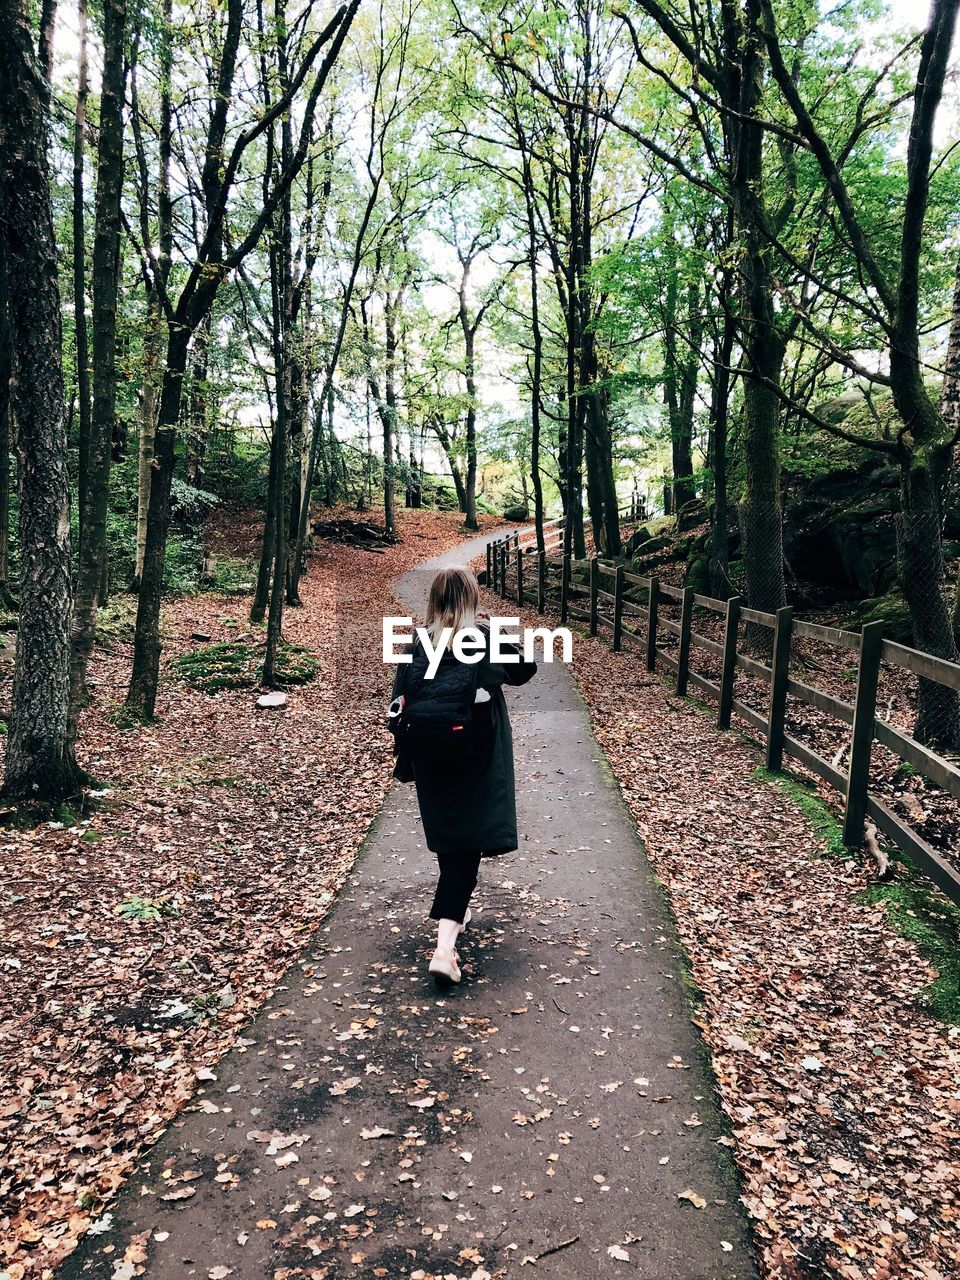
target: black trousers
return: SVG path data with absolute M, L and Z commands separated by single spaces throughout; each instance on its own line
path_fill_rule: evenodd
M 481 856 L 480 851 L 476 853 L 437 854 L 440 871 L 439 879 L 430 915 L 434 919 L 450 919 L 462 923 L 472 894 L 476 886 Z

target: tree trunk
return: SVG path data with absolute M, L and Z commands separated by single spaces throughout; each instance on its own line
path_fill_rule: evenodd
M 922 381 L 918 352 L 915 360 L 908 352 L 891 347 L 891 370 L 894 402 L 902 421 L 914 424 L 913 446 L 900 451 L 901 483 L 901 510 L 897 519 L 897 580 L 908 609 L 916 648 L 954 663 L 960 658 L 946 598 L 942 538 L 944 476 L 948 473 L 951 447 L 944 437 L 943 422 Z M 960 742 L 960 698 L 955 690 L 924 678 L 918 679 L 918 699 L 914 735 L 921 743 L 942 749 L 954 749 Z
M 41 6 L 40 29 L 38 48 L 38 57 L 41 75 L 48 84 L 52 83 L 52 77 L 54 58 L 54 46 L 58 0 L 42 0 Z
M 287 556 L 288 538 L 288 464 L 293 368 L 292 206 L 289 190 L 281 202 L 278 221 L 278 235 L 272 247 L 271 262 L 273 283 L 275 375 L 276 379 L 277 485 L 275 553 L 262 681 L 267 688 L 275 688 L 277 684 L 277 655 L 282 636 L 283 611 L 289 583 Z M 281 87 L 285 90 L 288 82 L 285 0 L 276 0 L 275 11 L 278 45 L 278 68 Z M 292 156 L 292 139 L 289 115 L 285 115 L 281 123 L 281 161 L 284 168 L 289 166 Z
M 260 624 L 264 620 L 269 599 L 273 565 L 275 559 L 277 515 L 279 498 L 278 493 L 278 435 L 274 424 L 271 430 L 267 497 L 257 581 L 249 615 L 251 624 Z
M 203 322 L 198 328 L 194 343 L 191 365 L 190 392 L 190 425 L 185 452 L 184 475 L 188 483 L 199 488 L 202 484 L 206 446 L 206 438 L 208 419 L 208 352 L 212 314 L 208 313 Z
M 172 326 L 169 330 L 154 449 L 154 465 L 147 522 L 147 532 L 135 630 L 133 667 L 126 705 L 131 714 L 145 722 L 153 719 L 159 682 L 161 596 L 163 583 L 165 554 L 171 511 L 170 497 L 175 458 L 175 437 L 180 414 L 182 391 L 191 331 L 184 326 Z
M 93 392 L 84 507 L 80 512 L 80 546 L 75 588 L 71 674 L 70 729 L 71 746 L 76 742 L 79 714 L 86 697 L 86 673 L 96 636 L 96 620 L 107 551 L 107 527 L 109 482 L 116 411 L 116 330 L 119 277 L 120 192 L 123 172 L 123 112 L 125 96 L 125 56 L 126 0 L 106 0 L 104 11 L 104 63 L 101 94 L 94 240 L 92 263 Z
M 465 446 L 466 458 L 464 524 L 467 529 L 475 531 L 479 528 L 476 507 L 477 449 L 476 429 L 477 419 L 477 401 L 475 339 L 480 316 L 472 323 L 468 317 L 467 292 L 472 258 L 461 259 L 462 267 L 458 298 L 459 302 L 458 315 L 464 339 L 464 373 L 467 401 L 465 425 Z
M 766 215 L 763 203 L 763 129 L 758 120 L 763 86 L 762 40 L 757 0 L 749 0 L 742 14 L 728 0 L 724 5 L 725 37 L 728 54 L 735 65 L 739 83 L 728 81 L 726 92 L 737 112 L 728 124 L 733 163 L 731 189 L 740 248 L 742 314 L 741 341 L 746 372 L 741 435 L 744 481 L 740 512 L 748 604 L 755 609 L 772 613 L 785 605 L 779 446 L 779 387 L 785 350 L 773 302 L 773 281 L 769 259 L 772 251 L 765 230 Z
M 15 604 L 9 581 L 9 559 L 10 489 L 11 483 L 10 460 L 12 441 L 11 388 L 10 381 L 12 366 L 12 336 L 10 328 L 9 303 L 7 288 L 7 268 L 6 233 L 0 223 L 0 608 L 11 609 Z
M 170 76 L 172 59 L 172 0 L 165 0 L 159 52 L 160 75 L 159 148 L 159 169 L 157 181 L 158 257 L 156 267 L 158 287 L 148 287 L 138 455 L 138 490 L 134 590 L 139 591 L 146 545 L 148 511 L 154 460 L 154 448 L 158 409 L 159 364 L 163 353 L 162 309 L 158 288 L 165 288 L 169 275 L 172 252 L 172 203 L 170 193 L 170 171 L 172 152 L 172 106 Z
M 78 439 L 78 514 L 85 506 L 90 434 L 90 383 L 86 305 L 86 246 L 84 200 L 84 163 L 87 101 L 89 93 L 88 64 L 88 19 L 87 0 L 78 0 L 79 45 L 78 56 L 78 82 L 73 137 L 73 180 L 72 201 L 73 279 L 74 320 L 79 434 Z
M 676 401 L 676 416 L 672 433 L 674 488 L 674 500 L 677 511 L 696 497 L 693 460 L 693 440 L 697 382 L 701 353 L 702 329 L 703 325 L 700 292 L 695 281 L 688 285 L 685 303 L 684 334 L 674 334 L 675 357 L 678 376 L 678 393 Z
M 731 312 L 725 308 L 722 329 L 716 349 L 710 413 L 711 463 L 713 478 L 713 500 L 711 514 L 711 555 L 709 563 L 711 590 L 715 596 L 725 600 L 733 591 L 729 578 L 729 516 L 727 470 L 728 430 L 730 386 L 730 365 L 735 334 L 735 322 Z
M 64 391 L 61 348 L 61 313 L 48 162 L 47 90 L 37 71 L 31 33 L 23 8 L 14 0 L 0 0 L 0 181 L 0 220 L 6 229 L 6 281 L 14 371 L 12 406 L 16 423 L 19 495 L 20 611 L 12 689 L 12 719 L 7 745 L 4 793 L 13 799 L 54 802 L 75 791 L 79 781 L 68 740 L 70 625 L 72 598 L 70 539 L 70 487 L 64 419 Z
M 534 497 L 534 514 L 538 552 L 543 553 L 545 548 L 544 527 L 544 505 L 540 458 L 543 339 L 539 318 L 539 302 L 537 260 L 537 240 L 532 185 L 529 162 L 524 152 L 524 187 L 527 217 L 528 251 L 531 297 L 531 313 L 530 317 L 533 349 L 531 371 L 531 475 Z
M 132 585 L 133 591 L 139 591 L 146 545 L 148 512 L 154 459 L 154 448 L 157 420 L 157 377 L 159 361 L 163 349 L 162 338 L 162 320 L 160 304 L 155 292 L 151 290 L 148 298 L 146 326 L 144 337 L 144 352 L 139 431 L 137 512 L 134 579 Z
M 940 412 L 948 436 L 952 439 L 960 439 L 960 256 L 956 268 L 948 342 L 943 370 L 940 400 Z M 960 646 L 960 580 L 954 585 L 953 612 L 953 626 L 955 641 Z
M 380 411 L 383 434 L 384 481 L 383 486 L 385 527 L 388 534 L 395 533 L 394 462 L 394 435 L 396 423 L 396 407 L 395 370 L 397 347 L 395 320 L 389 298 L 385 307 L 385 369 L 384 373 L 385 395 Z
M 920 351 L 920 269 L 933 154 L 934 125 L 947 70 L 959 8 L 957 0 L 934 0 L 922 45 L 907 154 L 907 193 L 903 218 L 898 282 L 891 318 L 889 356 L 893 400 L 904 427 L 899 444 L 901 472 L 901 512 L 898 520 L 897 559 L 899 584 L 909 610 L 916 647 L 956 664 L 958 656 L 951 615 L 946 603 L 942 544 L 943 494 L 952 461 L 953 441 L 950 428 L 924 385 Z M 960 696 L 954 689 L 920 678 L 914 735 L 921 742 L 942 749 L 955 749 L 960 743 Z

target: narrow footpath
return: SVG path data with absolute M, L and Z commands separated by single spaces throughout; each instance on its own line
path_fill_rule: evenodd
M 637 1275 L 646 1280 L 751 1280 L 756 1274 L 746 1220 L 702 1041 L 693 1023 L 683 962 L 662 896 L 567 669 L 555 663 L 524 688 L 507 691 L 515 738 L 521 847 L 515 854 L 483 862 L 471 926 L 460 941 L 463 987 L 439 992 L 425 970 L 433 942 L 428 912 L 436 864 L 424 845 L 413 787 L 395 785 L 315 943 L 213 1074 L 130 1179 L 110 1214 L 58 1271 L 58 1278 L 258 1280 L 343 1280 L 347 1277 L 479 1280 L 503 1276 L 544 1276 L 557 1280 Z M 397 596 L 416 613 L 433 570 L 478 555 L 486 540 L 476 538 L 399 580 Z

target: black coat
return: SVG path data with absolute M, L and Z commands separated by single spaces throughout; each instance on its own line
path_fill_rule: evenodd
M 433 852 L 443 854 L 481 851 L 485 857 L 507 852 L 518 846 L 514 766 L 511 728 L 502 684 L 521 685 L 531 679 L 537 670 L 535 663 L 494 664 L 485 651 L 478 669 L 478 687 L 490 692 L 493 723 L 493 739 L 489 755 L 483 765 L 468 771 L 448 772 L 438 765 L 418 765 L 413 772 L 419 807 L 428 847 Z M 400 664 L 394 681 L 393 698 L 404 692 L 410 664 Z M 394 772 L 402 779 L 410 763 L 401 758 Z

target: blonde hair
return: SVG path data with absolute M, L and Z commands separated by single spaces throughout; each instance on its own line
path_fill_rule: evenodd
M 475 625 L 479 599 L 479 589 L 477 579 L 468 568 L 452 567 L 438 572 L 432 582 L 427 602 L 426 625 L 432 640 L 436 643 L 445 627 L 451 627 L 454 635 L 461 629 Z

